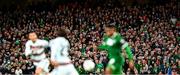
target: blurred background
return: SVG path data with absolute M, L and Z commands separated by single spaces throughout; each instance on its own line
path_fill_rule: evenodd
M 55 37 L 56 35 L 53 30 L 60 28 L 64 28 L 68 29 L 71 33 L 67 37 L 71 44 L 71 48 L 69 53 L 72 61 L 76 68 L 80 74 L 102 75 L 107 64 L 109 60 L 107 57 L 108 56 L 106 52 L 93 49 L 93 44 L 99 45 L 101 42 L 103 34 L 103 27 L 107 24 L 115 24 L 117 31 L 129 42 L 132 51 L 134 55 L 135 66 L 140 74 L 157 74 L 161 75 L 164 74 L 175 75 L 180 74 L 180 9 L 180 0 L 0 0 L 0 75 L 2 74 L 9 75 L 14 74 L 18 75 L 27 74 L 34 74 L 35 65 L 33 66 L 32 62 L 28 61 L 29 58 L 25 57 L 24 52 L 24 46 L 27 40 L 27 36 L 30 31 L 36 31 L 40 39 L 44 39 L 48 41 Z M 87 72 L 81 67 L 85 59 L 91 59 L 95 62 L 96 66 L 93 72 Z M 129 63 L 125 62 L 124 69 L 124 73 L 129 74 L 134 73 L 127 68 L 128 64 Z M 47 48 L 46 53 L 48 57 L 50 52 Z

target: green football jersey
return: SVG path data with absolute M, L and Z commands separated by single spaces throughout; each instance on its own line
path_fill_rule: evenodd
M 126 50 L 126 54 L 127 54 L 129 60 L 132 60 L 133 58 L 133 57 L 130 47 L 129 47 L 127 42 L 123 39 L 119 33 L 114 33 L 113 36 L 109 37 L 105 35 L 103 37 L 103 42 L 99 47 L 98 45 L 98 49 L 103 50 L 107 50 L 108 54 L 108 55 L 110 59 L 113 58 L 118 60 L 118 59 L 122 60 L 122 56 L 121 52 L 122 54 L 122 49 L 125 49 Z

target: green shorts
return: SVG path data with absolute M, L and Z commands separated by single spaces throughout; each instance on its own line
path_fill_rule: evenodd
M 112 70 L 112 74 L 122 74 L 123 72 L 124 59 L 123 58 L 120 60 L 117 59 L 111 58 L 108 64 L 107 68 L 110 68 Z

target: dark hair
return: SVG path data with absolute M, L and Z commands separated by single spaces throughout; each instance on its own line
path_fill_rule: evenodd
M 63 37 L 67 37 L 67 31 L 65 29 L 59 28 L 61 29 L 58 29 L 56 33 L 57 33 L 58 36 Z
M 32 30 L 27 33 L 28 35 L 32 33 L 36 33 L 34 34 L 38 35 L 37 32 L 36 32 Z
M 113 25 L 106 25 L 107 28 L 115 28 L 115 26 Z
M 29 34 L 32 33 L 37 33 L 34 31 L 30 31 Z
M 36 33 L 36 31 L 35 30 L 32 30 L 28 31 L 28 33 Z

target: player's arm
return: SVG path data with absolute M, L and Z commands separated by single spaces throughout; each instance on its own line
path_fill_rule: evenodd
M 93 45 L 93 49 L 94 49 L 96 53 L 97 51 L 97 49 L 102 51 L 105 50 L 106 50 L 106 48 L 105 44 L 102 44 L 98 46 L 94 43 Z
M 104 37 L 102 42 L 103 43 L 98 46 L 97 46 L 94 42 L 93 47 L 95 50 L 96 52 L 97 48 L 99 50 L 106 50 L 106 48 L 107 50 L 106 45 L 104 41 Z
M 127 55 L 129 60 L 133 60 L 133 56 L 130 46 L 128 45 L 128 41 L 127 43 L 124 39 L 121 39 L 122 47 L 123 51 L 125 49 Z
M 122 50 L 126 49 L 125 50 L 129 61 L 129 66 L 132 70 L 134 67 L 133 56 L 130 46 L 128 45 L 128 41 L 127 43 L 124 39 L 121 39 L 120 41 L 122 45 Z
M 50 60 L 51 64 L 55 67 L 59 65 L 58 64 L 56 60 L 57 54 L 60 53 L 56 50 L 58 49 L 56 45 L 53 41 L 50 41 L 50 44 L 49 44 L 51 52 Z
M 50 44 L 49 44 L 51 52 L 50 60 L 55 60 L 56 54 L 57 53 L 56 46 L 53 42 L 54 41 L 50 41 Z
M 123 50 L 124 48 L 128 57 L 129 63 L 129 68 L 130 68 L 136 73 L 134 74 L 138 74 L 138 72 L 136 68 L 134 66 L 133 56 L 130 46 L 128 45 L 128 41 L 127 43 L 124 39 L 121 39 L 121 43 L 123 44 L 122 47 Z
M 105 40 L 106 36 L 104 35 L 103 37 L 102 44 L 100 44 L 97 48 L 97 49 L 102 50 L 106 50 L 107 48 L 107 44 L 106 46 Z
M 102 44 L 97 47 L 99 50 L 106 50 L 106 46 L 104 41 Z
M 27 42 L 25 45 L 25 56 L 30 56 L 32 53 L 32 51 L 31 51 L 29 43 Z

